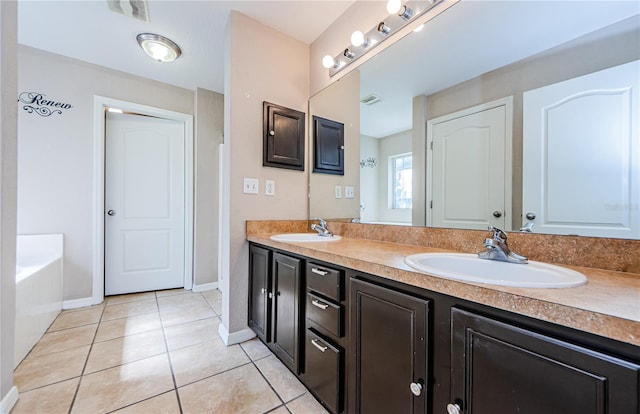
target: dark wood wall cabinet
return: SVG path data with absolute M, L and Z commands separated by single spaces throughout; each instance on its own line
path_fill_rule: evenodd
M 274 167 L 304 171 L 305 149 L 305 113 L 268 102 L 263 102 L 263 166 Z
M 251 243 L 249 257 L 250 265 L 249 324 L 256 333 L 295 374 L 326 409 L 332 413 L 373 414 L 403 413 L 440 414 L 587 414 L 640 413 L 640 348 L 635 346 L 386 279 Z
M 314 158 L 313 172 L 329 174 L 344 175 L 344 124 L 317 116 L 313 116 L 313 126 Z

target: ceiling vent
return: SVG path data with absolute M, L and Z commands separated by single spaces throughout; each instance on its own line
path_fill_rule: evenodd
M 383 99 L 379 96 L 374 94 L 371 94 L 367 96 L 362 98 L 360 101 L 362 103 L 366 105 L 372 105 L 376 103 L 381 101 Z
M 107 0 L 108 5 L 111 10 L 127 16 L 131 17 L 147 22 L 149 21 L 148 5 L 146 0 Z

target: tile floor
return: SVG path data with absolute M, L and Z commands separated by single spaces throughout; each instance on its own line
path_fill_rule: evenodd
M 257 339 L 226 347 L 217 334 L 220 319 L 221 297 L 218 291 L 198 293 L 178 289 L 110 297 L 101 305 L 62 312 L 41 339 L 16 369 L 13 377 L 21 395 L 11 414 L 78 413 L 82 414 L 101 413 L 230 413 L 316 414 L 326 412 L 279 360 Z

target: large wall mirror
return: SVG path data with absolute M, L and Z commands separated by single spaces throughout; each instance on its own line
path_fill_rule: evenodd
M 311 98 L 309 113 L 344 124 L 344 175 L 310 174 L 310 218 L 341 219 L 355 222 L 474 229 L 486 229 L 489 224 L 513 231 L 640 239 L 640 134 L 639 130 L 640 34 L 640 3 L 633 1 L 461 1 L 430 20 L 420 32 L 413 32 Z

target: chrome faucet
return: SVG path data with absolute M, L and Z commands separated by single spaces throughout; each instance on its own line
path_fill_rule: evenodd
M 311 229 L 317 231 L 319 236 L 332 237 L 333 235 L 327 228 L 327 224 L 325 220 L 321 218 L 316 218 L 314 219 L 319 221 L 319 224 L 313 224 L 311 225 Z
M 508 246 L 506 233 L 502 230 L 492 226 L 487 227 L 492 233 L 491 238 L 486 238 L 483 243 L 487 250 L 483 252 L 478 253 L 478 257 L 482 259 L 503 261 L 511 263 L 525 264 L 528 263 L 528 259 L 511 251 Z

